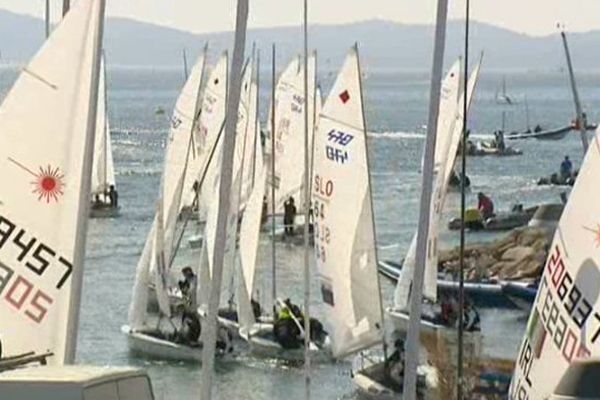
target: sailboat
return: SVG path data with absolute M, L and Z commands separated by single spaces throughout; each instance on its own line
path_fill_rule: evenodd
M 280 76 L 275 89 L 274 107 L 270 108 L 275 112 L 275 154 L 271 154 L 271 149 L 267 147 L 267 157 L 269 161 L 274 157 L 276 167 L 274 176 L 268 178 L 275 188 L 275 206 L 268 208 L 274 210 L 275 214 L 272 218 L 283 215 L 286 202 L 293 198 L 297 211 L 297 217 L 295 218 L 293 230 L 301 231 L 300 227 L 304 225 L 302 205 L 303 193 L 304 170 L 300 167 L 304 161 L 304 120 L 302 111 L 304 101 L 303 78 L 304 80 L 303 66 L 300 62 L 300 56 L 295 56 Z M 312 148 L 312 139 L 317 120 L 321 107 L 321 92 L 316 83 L 316 52 L 310 55 L 308 62 L 308 88 L 309 98 L 307 99 L 309 120 L 309 132 L 308 149 Z M 283 226 L 276 231 L 277 238 L 291 239 L 284 234 Z M 301 235 L 296 235 L 298 240 L 288 240 L 291 244 L 302 243 Z M 271 141 L 271 130 L 269 126 L 267 142 Z
M 597 132 L 585 156 L 578 177 L 562 215 L 552 243 L 522 343 L 519 350 L 509 395 L 511 399 L 521 398 L 538 399 L 550 398 L 562 377 L 577 360 L 597 358 L 600 354 L 598 321 L 600 292 L 600 260 L 598 249 L 600 242 L 600 230 L 597 225 L 600 218 L 600 194 L 598 190 L 596 173 L 600 168 L 600 132 Z
M 173 318 L 173 303 L 181 303 L 181 297 L 173 293 L 171 270 L 180 241 L 177 240 L 176 227 L 184 204 L 193 204 L 203 190 L 214 190 L 214 171 L 209 181 L 204 182 L 215 155 L 220 129 L 215 131 L 216 123 L 209 123 L 215 115 L 221 116 L 219 101 L 224 101 L 227 82 L 227 55 L 223 54 L 211 74 L 205 90 L 204 101 L 210 101 L 214 108 L 204 107 L 198 123 L 198 97 L 204 71 L 204 54 L 198 61 L 192 70 L 176 106 L 167 148 L 166 160 L 156 214 L 136 270 L 136 278 L 129 315 L 129 325 L 122 326 L 122 331 L 127 337 L 131 351 L 165 359 L 202 361 L 202 341 L 200 337 L 182 337 L 179 322 L 183 318 Z M 159 310 L 158 321 L 149 312 L 148 288 L 153 287 Z M 194 311 L 187 314 L 190 331 L 199 330 L 200 322 Z
M 99 84 L 98 105 L 95 140 L 94 147 L 94 154 L 92 172 L 92 182 L 90 218 L 111 218 L 119 215 L 120 207 L 116 204 L 111 204 L 116 200 L 115 196 L 116 190 L 115 175 L 111 142 L 109 122 L 107 108 L 106 71 L 104 56 L 101 63 L 101 71 Z
M 506 85 L 506 77 L 504 76 L 502 80 L 501 90 L 499 92 L 497 89 L 495 98 L 497 103 L 500 104 L 512 105 L 517 104 L 516 99 L 511 96 L 507 94 Z
M 434 166 L 434 189 L 432 203 L 429 208 L 430 222 L 427 242 L 428 248 L 425 271 L 424 297 L 434 303 L 437 301 L 438 283 L 438 243 L 439 227 L 448 187 L 463 129 L 462 124 L 462 118 L 463 100 L 458 98 L 459 90 L 461 63 L 457 61 L 450 70 L 442 83 Z M 407 310 L 412 286 L 412 279 L 415 266 L 416 242 L 417 235 L 415 234 L 404 262 L 400 277 L 394 295 L 394 306 L 386 309 L 396 329 L 401 332 L 407 332 L 410 316 Z M 446 331 L 448 328 L 431 315 L 421 319 L 421 335 L 428 335 Z M 478 79 L 481 61 L 472 73 L 468 83 L 467 95 L 468 101 L 467 108 L 470 107 L 472 97 Z M 470 332 L 474 342 L 480 341 L 480 333 Z

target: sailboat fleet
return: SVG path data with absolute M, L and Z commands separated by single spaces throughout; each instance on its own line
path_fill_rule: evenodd
M 435 309 L 439 306 L 438 285 L 439 225 L 469 111 L 481 69 L 481 60 L 464 83 L 461 74 L 468 69 L 459 59 L 451 67 L 431 98 L 436 125 L 423 162 L 424 176 L 430 178 L 421 209 L 427 226 L 414 236 L 403 264 L 390 308 L 385 308 L 378 272 L 378 259 L 364 95 L 358 45 L 351 48 L 324 102 L 318 82 L 316 53 L 293 57 L 274 84 L 266 132 L 260 128 L 260 53 L 256 51 L 242 64 L 243 49 L 237 42 L 232 59 L 224 51 L 209 69 L 207 45 L 188 74 L 173 110 L 155 212 L 137 265 L 127 324 L 121 328 L 132 353 L 168 360 L 205 362 L 214 350 L 219 362 L 236 361 L 242 353 L 288 362 L 329 362 L 376 352 L 384 356 L 354 370 L 353 378 L 358 391 L 379 398 L 421 395 L 440 380 L 440 371 L 424 365 L 414 377 L 409 363 L 404 370 L 404 338 L 418 337 L 449 341 L 463 358 L 464 349 L 480 358 L 481 332 L 477 323 L 457 325 Z M 127 387 L 129 380 L 145 382 L 130 399 L 153 398 L 149 383 L 143 371 L 75 366 L 45 371 L 31 362 L 60 367 L 74 363 L 82 288 L 88 218 L 120 215 L 109 126 L 106 66 L 102 51 L 105 0 L 85 0 L 74 6 L 23 70 L 0 107 L 0 177 L 11 182 L 11 189 L 1 194 L 0 217 L 0 391 L 10 382 L 21 382 L 21 386 L 59 381 L 77 386 L 84 397 L 92 381 Z M 597 356 L 599 271 L 595 250 L 600 242 L 595 213 L 594 170 L 600 167 L 600 137 L 594 137 L 557 229 L 507 394 L 512 399 L 543 399 L 571 390 L 573 385 L 561 377 L 584 375 L 586 366 L 574 360 Z M 275 278 L 269 303 L 257 292 L 261 234 L 272 242 L 300 235 L 300 228 L 306 232 L 296 244 L 314 247 L 309 253 L 316 263 L 316 274 L 304 278 L 316 280 L 324 313 L 322 321 L 295 305 L 286 294 L 278 295 Z M 185 238 L 196 244 L 191 264 L 180 265 Z M 237 34 L 244 38 L 247 2 L 239 1 Z M 287 221 L 287 206 L 309 218 Z M 441 71 L 442 56 L 434 58 L 434 71 Z M 393 328 L 395 340 L 391 349 L 387 327 Z M 427 304 L 417 304 L 422 289 Z M 415 307 L 424 317 L 410 317 Z M 502 100 L 513 104 L 503 90 Z M 285 216 L 278 230 L 276 219 Z

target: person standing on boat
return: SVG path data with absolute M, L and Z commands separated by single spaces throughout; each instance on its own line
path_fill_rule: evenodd
M 573 171 L 573 166 L 571 161 L 570 160 L 568 155 L 566 155 L 560 166 L 560 172 L 561 178 L 565 181 L 570 178 L 571 178 Z
M 491 199 L 482 192 L 478 192 L 478 209 L 484 221 L 494 216 L 494 205 Z
M 479 331 L 481 330 L 480 325 L 480 318 L 479 314 L 473 305 L 471 301 L 467 300 L 465 303 L 464 314 L 464 327 L 465 331 L 470 332 Z
M 191 267 L 187 266 L 182 269 L 183 280 L 178 282 L 182 295 L 187 310 L 195 312 L 197 308 L 197 290 L 198 284 L 197 277 L 194 273 Z
M 388 359 L 389 371 L 389 376 L 396 385 L 403 386 L 404 370 L 405 361 L 404 352 L 404 340 L 399 338 L 395 340 L 394 345 L 394 351 Z
M 116 208 L 118 207 L 118 193 L 116 190 L 114 185 L 110 185 L 108 195 L 111 207 Z
M 295 204 L 294 198 L 290 196 L 288 200 L 284 204 L 284 232 L 286 236 L 294 236 L 294 224 L 295 218 L 297 211 Z

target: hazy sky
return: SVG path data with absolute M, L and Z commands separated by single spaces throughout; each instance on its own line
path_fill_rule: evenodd
M 600 28 L 600 0 L 471 0 L 472 8 L 472 18 L 514 30 L 534 35 L 542 35 L 556 32 L 555 26 L 558 21 L 565 23 L 569 31 L 586 31 Z M 196 32 L 206 32 L 232 29 L 235 0 L 107 0 L 109 15 L 127 17 Z M 378 18 L 407 23 L 432 23 L 435 15 L 436 0 L 309 0 L 309 16 L 312 23 L 338 23 Z M 251 0 L 250 27 L 257 27 L 295 25 L 300 22 L 302 0 Z M 45 0 L 0 0 L 0 7 L 13 11 L 42 17 Z M 450 0 L 450 18 L 463 18 L 465 0 Z M 56 18 L 62 0 L 50 0 L 54 6 Z

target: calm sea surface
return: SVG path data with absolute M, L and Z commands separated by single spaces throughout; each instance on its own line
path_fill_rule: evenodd
M 139 366 L 149 369 L 158 399 L 199 399 L 200 367 L 188 364 L 148 360 L 131 357 L 119 326 L 126 323 L 136 264 L 152 219 L 162 167 L 169 115 L 183 82 L 180 69 L 109 69 L 109 111 L 122 217 L 112 220 L 91 220 L 89 227 L 78 353 L 78 360 L 83 363 Z M 369 71 L 364 83 L 370 151 L 377 234 L 380 258 L 399 260 L 405 253 L 416 227 L 421 179 L 419 171 L 427 114 L 429 77 L 427 73 L 390 72 L 380 73 Z M 477 191 L 489 192 L 499 209 L 506 209 L 516 202 L 522 202 L 525 206 L 559 200 L 560 189 L 535 186 L 536 178 L 556 171 L 563 156 L 568 154 L 578 166 L 583 158 L 580 138 L 574 134 L 558 142 L 521 141 L 508 144 L 522 149 L 524 156 L 505 158 L 468 158 L 468 172 L 473 186 L 467 200 L 473 205 Z M 493 100 L 503 75 L 486 72 L 484 68 L 470 117 L 470 127 L 475 138 L 489 134 L 500 127 L 502 111 L 506 111 L 508 129 L 524 129 L 527 123 L 523 97 L 528 97 L 531 123 L 549 127 L 565 125 L 573 118 L 574 110 L 566 75 L 562 73 L 514 73 L 506 76 L 509 90 L 519 103 L 513 106 L 500 106 Z M 279 366 L 272 362 L 246 357 L 237 362 L 218 366 L 215 382 L 216 399 L 303 399 L 302 369 Z M 527 316 L 515 311 L 489 310 L 482 314 L 486 351 L 492 355 L 514 355 L 520 342 Z M 356 397 L 350 378 L 351 361 L 313 367 L 313 398 L 331 399 Z M 278 282 L 279 292 L 301 303 L 302 277 L 302 249 L 279 244 L 277 248 Z M 595 121 L 600 100 L 600 74 L 579 75 L 580 93 L 591 121 Z M 270 244 L 265 236 L 260 249 L 261 270 L 257 282 L 267 304 L 270 291 Z M 0 69 L 0 88 L 4 94 L 15 79 L 15 69 Z M 458 213 L 459 194 L 450 193 L 446 205 L 446 220 Z M 458 233 L 448 232 L 444 225 L 441 236 L 447 247 L 458 242 Z M 181 266 L 194 260 L 199 255 L 185 248 L 179 262 Z M 261 87 L 262 97 L 261 113 L 264 120 L 270 87 Z M 467 234 L 470 242 L 494 239 L 491 234 Z M 384 281 L 384 303 L 391 304 L 392 286 Z M 332 74 L 324 74 L 321 82 L 326 94 L 331 84 Z M 319 314 L 321 305 L 314 299 L 312 312 Z M 157 116 L 154 111 L 159 107 L 165 108 L 167 115 Z M 261 82 L 271 82 L 265 70 Z

